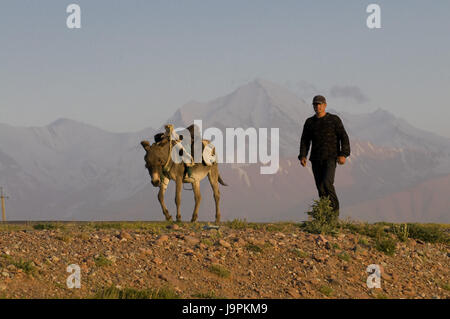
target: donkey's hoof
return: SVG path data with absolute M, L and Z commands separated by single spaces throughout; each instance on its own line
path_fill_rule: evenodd
M 197 218 L 192 218 L 191 221 L 193 223 L 197 221 Z
M 173 221 L 173 220 L 171 216 L 166 216 L 166 221 Z

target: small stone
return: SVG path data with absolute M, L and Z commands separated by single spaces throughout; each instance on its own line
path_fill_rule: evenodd
M 120 233 L 118 237 L 119 239 L 123 239 L 132 240 L 132 236 L 127 232 L 124 231 L 120 232 Z
M 319 235 L 316 240 L 316 242 L 320 244 L 321 243 L 325 244 L 329 241 L 322 235 Z
M 279 243 L 277 241 L 273 239 L 269 239 L 268 242 L 273 246 L 275 246 Z
M 112 263 L 116 263 L 117 259 L 117 257 L 112 255 L 108 255 L 107 257 L 106 255 L 106 259 L 111 261 Z
M 195 245 L 201 242 L 200 241 L 198 238 L 191 236 L 186 236 L 183 238 L 185 242 L 192 245 Z
M 59 262 L 60 259 L 56 256 L 52 256 L 51 259 L 51 261 L 55 263 Z
M 154 260 L 153 261 L 154 263 L 160 265 L 158 264 L 162 264 L 163 260 L 159 257 L 156 257 L 152 259 Z
M 242 246 L 243 246 L 247 243 L 246 242 L 244 239 L 240 238 L 239 238 L 232 244 L 237 247 Z
M 313 257 L 313 259 L 319 262 L 324 262 L 327 258 L 327 256 L 320 255 L 318 254 L 314 254 Z
M 158 277 L 159 278 L 167 282 L 168 280 L 167 276 L 166 276 L 163 274 L 159 274 Z
M 11 264 L 6 267 L 6 268 L 11 271 L 13 271 L 17 269 L 16 266 L 15 266 L 12 264 Z
M 1 273 L 3 277 L 9 277 L 9 273 L 5 271 Z
M 300 293 L 299 295 L 298 289 L 292 287 L 288 289 L 288 293 L 291 297 L 296 298 L 300 298 Z
M 220 239 L 219 242 L 220 245 L 226 248 L 230 248 L 231 246 L 231 244 L 226 241 L 222 239 Z
M 180 226 L 176 224 L 171 224 L 173 225 L 168 225 L 167 228 L 170 229 L 175 230 L 179 230 L 180 228 Z
M 157 240 L 158 243 L 166 242 L 169 238 L 167 235 L 161 235 Z
M 139 250 L 140 250 L 142 254 L 149 255 L 153 254 L 152 253 L 152 250 L 150 249 L 140 247 Z

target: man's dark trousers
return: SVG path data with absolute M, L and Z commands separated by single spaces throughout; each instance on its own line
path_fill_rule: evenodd
M 316 185 L 320 198 L 324 197 L 329 196 L 333 210 L 339 215 L 339 203 L 334 186 L 334 180 L 336 168 L 337 163 L 335 158 L 330 159 L 320 160 L 311 160 L 312 168 Z

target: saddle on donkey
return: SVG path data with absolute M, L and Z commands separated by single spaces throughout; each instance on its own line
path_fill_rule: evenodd
M 159 133 L 155 135 L 155 142 L 159 142 L 164 138 L 169 138 L 170 141 L 175 141 L 173 147 L 178 151 L 178 155 L 182 158 L 185 168 L 185 172 L 183 182 L 188 183 L 192 183 L 195 181 L 192 175 L 192 167 L 195 165 L 201 165 L 212 166 L 216 161 L 215 149 L 210 140 L 202 139 L 198 126 L 193 124 L 182 130 L 175 132 L 172 124 L 167 124 L 165 127 L 165 133 Z M 200 139 L 202 142 L 202 163 L 195 163 L 195 152 L 194 141 Z M 190 137 L 190 141 L 185 139 Z

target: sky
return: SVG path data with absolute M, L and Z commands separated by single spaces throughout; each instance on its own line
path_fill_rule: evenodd
M 203 0 L 177 1 L 129 0 L 125 1 L 103 0 L 90 1 L 80 0 L 1 0 L 0 5 L 0 122 L 16 126 L 44 126 L 59 118 L 68 118 L 91 124 L 112 132 L 136 131 L 149 127 L 157 128 L 181 106 L 192 100 L 204 102 L 224 95 L 258 77 L 287 87 L 309 103 L 315 93 L 326 94 L 330 108 L 355 113 L 369 112 L 382 108 L 418 127 L 450 138 L 450 42 L 447 37 L 450 32 L 450 2 L 446 0 L 369 1 L 355 0 L 338 1 L 262 0 Z M 366 25 L 367 5 L 377 3 L 381 9 L 381 29 L 369 29 Z M 73 2 L 81 7 L 81 29 L 68 29 L 66 7 Z

